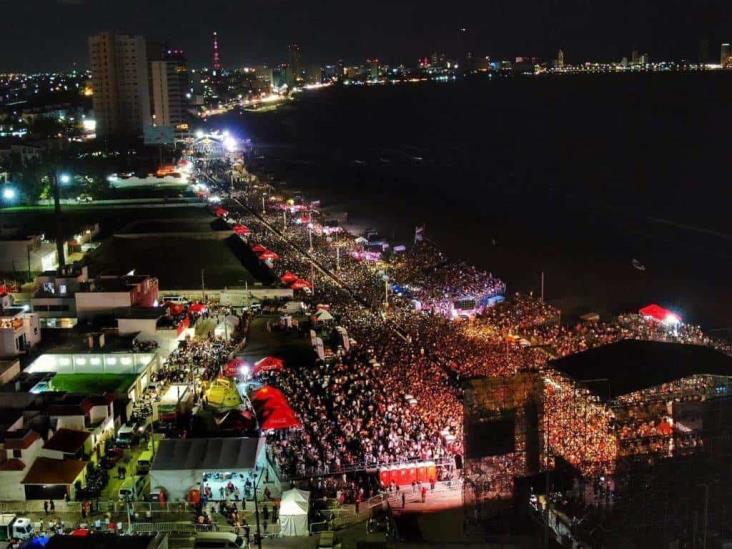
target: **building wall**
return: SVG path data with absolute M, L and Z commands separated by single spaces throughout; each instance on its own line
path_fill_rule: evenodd
M 88 318 L 106 311 L 110 311 L 117 308 L 133 306 L 133 304 L 130 292 L 79 292 L 75 294 L 76 310 L 78 318 Z
M 175 126 L 184 123 L 185 97 L 185 66 L 176 61 L 165 60 L 151 62 L 152 84 L 153 110 L 155 124 L 161 126 Z
M 25 490 L 24 485 L 20 483 L 25 477 L 28 471 L 30 464 L 26 464 L 26 469 L 22 471 L 0 471 L 0 501 L 25 501 Z
M 98 136 L 117 135 L 138 136 L 142 134 L 143 127 L 150 123 L 150 105 L 146 45 L 142 36 L 133 36 L 104 32 L 89 38 L 89 52 L 94 94 L 93 101 L 97 127 L 96 132 Z

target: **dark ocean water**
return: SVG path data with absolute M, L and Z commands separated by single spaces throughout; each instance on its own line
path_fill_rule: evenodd
M 608 314 L 631 310 L 655 301 L 723 336 L 732 323 L 732 185 L 732 75 L 727 73 L 663 74 L 556 77 L 318 90 L 275 112 L 231 114 L 212 121 L 212 125 L 233 128 L 253 138 L 263 156 L 256 167 L 275 175 L 276 181 L 322 199 L 324 204 L 348 211 L 353 224 L 375 227 L 398 240 L 409 241 L 415 225 L 426 223 L 428 235 L 453 255 L 479 265 L 506 279 L 510 290 L 539 291 L 541 271 L 546 274 L 546 297 L 570 315 L 593 311 Z M 643 272 L 632 267 L 633 258 L 647 267 Z

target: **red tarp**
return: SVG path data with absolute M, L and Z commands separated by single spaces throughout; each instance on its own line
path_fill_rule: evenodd
M 201 303 L 194 303 L 189 306 L 189 311 L 192 313 L 201 313 L 207 310 L 207 306 L 205 304 Z
M 223 372 L 224 376 L 234 378 L 241 374 L 241 367 L 246 366 L 246 362 L 242 358 L 235 357 L 224 366 Z
M 286 398 L 282 392 L 275 388 L 270 386 L 264 386 L 253 394 L 251 401 L 257 416 L 259 423 L 260 429 L 264 430 L 275 429 L 283 429 L 302 426 L 299 419 L 288 403 Z
M 299 277 L 293 273 L 288 271 L 284 273 L 280 279 L 284 284 L 288 284 L 296 281 Z
M 178 303 L 174 303 L 167 301 L 165 301 L 162 306 L 167 309 L 171 315 L 176 316 L 184 312 L 185 308 L 183 304 Z
M 304 288 L 312 289 L 312 283 L 305 279 L 300 278 L 295 281 L 291 284 L 291 288 L 294 290 L 301 290 L 306 289 Z
M 217 207 L 214 211 L 215 215 L 218 217 L 225 217 L 230 213 L 226 209 L 221 207 Z
M 250 249 L 256 254 L 261 253 L 267 251 L 267 249 L 263 246 L 260 244 L 256 244 Z
M 678 320 L 678 316 L 666 309 L 656 304 L 651 304 L 647 306 L 640 309 L 639 312 L 642 316 L 651 318 L 660 322 L 661 321 L 672 319 Z
M 259 255 L 260 260 L 275 260 L 279 259 L 279 256 L 275 252 L 268 250 Z
M 254 376 L 262 372 L 273 371 L 281 371 L 284 367 L 284 362 L 282 359 L 270 356 L 268 356 L 255 363 L 254 372 Z
M 244 236 L 248 235 L 250 233 L 250 229 L 249 228 L 245 226 L 240 224 L 237 224 L 233 226 L 233 230 L 237 235 Z
M 186 316 L 178 325 L 176 329 L 177 331 L 177 335 L 180 336 L 190 325 L 190 320 L 188 316 Z

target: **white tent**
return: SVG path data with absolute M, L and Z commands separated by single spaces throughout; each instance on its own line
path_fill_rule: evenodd
M 280 531 L 281 536 L 301 536 L 308 535 L 309 492 L 294 488 L 283 493 L 279 509 Z

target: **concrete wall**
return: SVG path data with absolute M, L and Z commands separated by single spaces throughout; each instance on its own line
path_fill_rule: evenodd
M 110 311 L 117 308 L 128 307 L 132 305 L 130 292 L 90 292 L 86 293 L 75 293 L 77 317 L 81 319 L 91 317 L 95 315 L 106 311 Z
M 143 335 L 149 337 L 155 336 L 156 332 L 157 319 L 137 319 L 119 318 L 117 321 L 119 334 L 122 335 L 131 334 L 139 332 Z
M 26 470 L 22 471 L 0 471 L 0 501 L 25 501 L 25 490 L 24 485 L 20 483 L 26 476 L 30 464 L 26 464 Z

